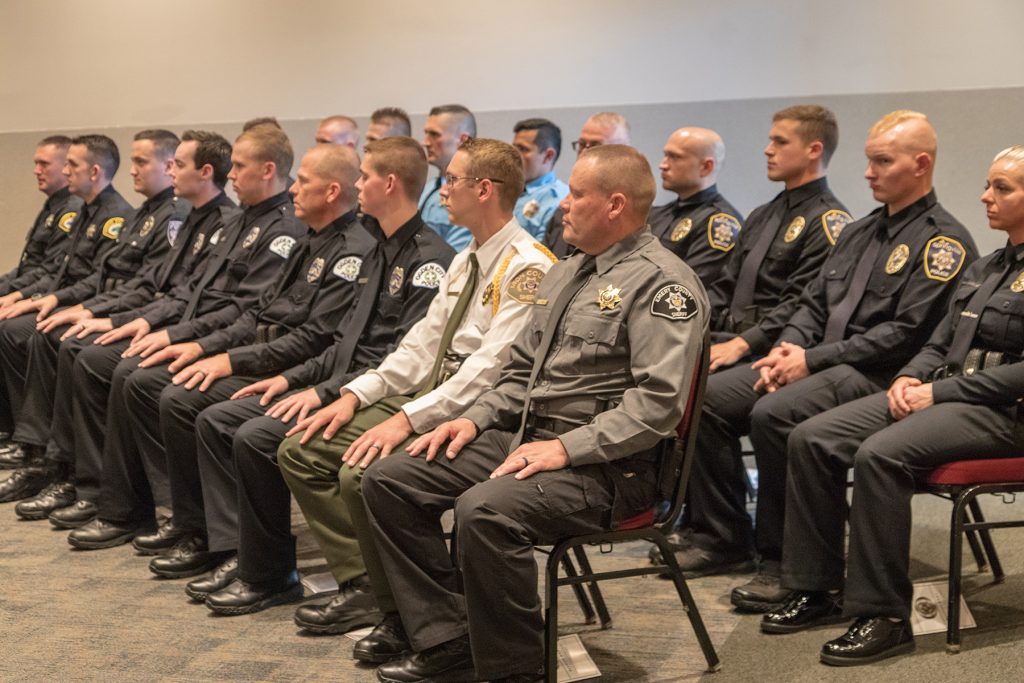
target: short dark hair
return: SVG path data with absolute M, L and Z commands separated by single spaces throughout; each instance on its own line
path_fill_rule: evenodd
M 100 134 L 89 134 L 74 137 L 70 144 L 86 146 L 89 164 L 94 164 L 100 166 L 108 180 L 112 180 L 119 167 L 120 157 L 116 143 L 110 137 Z
M 820 141 L 823 147 L 823 159 L 826 167 L 838 145 L 839 132 L 836 117 L 832 111 L 820 105 L 808 104 L 810 105 L 796 105 L 785 108 L 775 113 L 773 117 L 773 122 L 781 120 L 791 120 L 797 122 L 797 132 L 805 144 Z
M 365 155 L 373 157 L 370 166 L 377 175 L 382 176 L 393 174 L 399 179 L 407 199 L 415 201 L 419 198 L 425 184 L 428 172 L 427 156 L 421 143 L 408 136 L 396 136 L 368 142 L 364 149 Z
M 275 164 L 277 178 L 285 181 L 289 177 L 294 160 L 293 148 L 288 137 L 281 128 L 269 125 L 258 125 L 244 131 L 236 139 L 236 144 L 243 139 L 247 140 L 252 144 L 254 156 L 259 162 L 271 162 Z
M 471 111 L 465 106 L 458 104 L 448 104 L 433 107 L 429 112 L 428 116 L 436 116 L 446 114 L 456 117 L 460 128 L 460 132 L 465 132 L 471 137 L 475 137 L 477 133 L 475 117 Z
M 276 117 L 270 116 L 264 116 L 262 117 L 257 117 L 250 119 L 243 124 L 242 132 L 246 132 L 257 126 L 264 125 L 269 125 L 281 129 L 281 126 Z
M 213 132 L 198 130 L 186 130 L 182 136 L 182 142 L 193 141 L 197 143 L 194 155 L 194 165 L 196 169 L 200 169 L 209 163 L 213 171 L 213 181 L 216 186 L 221 189 L 226 185 L 227 177 L 232 164 L 231 160 L 232 146 L 225 137 Z
M 561 150 L 562 138 L 560 128 L 548 119 L 540 118 L 530 118 L 520 121 L 515 124 L 513 133 L 517 133 L 521 131 L 537 131 L 534 142 L 537 147 L 542 151 L 550 148 L 556 151 L 555 160 L 559 158 Z
M 139 132 L 134 137 L 134 141 L 147 140 L 151 141 L 158 156 L 165 160 L 173 158 L 176 149 L 180 141 L 177 135 L 170 131 L 163 129 L 148 129 Z
M 387 125 L 393 136 L 411 136 L 411 121 L 404 109 L 393 107 L 383 107 L 374 111 L 371 116 L 371 122 L 384 125 Z
M 63 135 L 53 135 L 43 138 L 37 145 L 37 147 L 48 146 L 54 146 L 59 148 L 66 154 L 68 147 L 72 144 L 72 140 L 69 136 Z

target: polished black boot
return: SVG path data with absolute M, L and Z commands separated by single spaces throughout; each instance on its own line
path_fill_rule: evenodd
M 353 651 L 353 658 L 359 661 L 370 663 L 381 664 L 401 658 L 411 653 L 412 648 L 401 621 L 400 615 L 396 612 L 390 612 L 385 614 L 383 619 L 368 635 L 356 642 Z
M 378 609 L 366 574 L 350 580 L 341 585 L 336 596 L 328 604 L 318 605 L 303 605 L 296 610 L 294 620 L 297 626 L 312 633 L 323 634 L 342 634 L 360 628 L 377 624 L 382 620 L 382 614 Z
M 137 535 L 131 543 L 138 553 L 142 555 L 155 555 L 171 549 L 180 540 L 187 534 L 187 530 L 176 526 L 172 518 L 165 520 L 153 533 Z
M 239 615 L 257 612 L 273 606 L 301 600 L 303 593 L 303 588 L 299 580 L 298 573 L 294 570 L 288 574 L 277 579 L 251 583 L 237 578 L 224 588 L 207 596 L 205 602 L 208 608 L 216 614 L 227 615 Z
M 15 514 L 23 520 L 42 520 L 47 518 L 53 511 L 73 505 L 77 499 L 77 493 L 73 484 L 67 481 L 61 481 L 50 484 L 35 496 L 17 503 L 15 507 Z
M 238 558 L 235 556 L 218 566 L 210 575 L 193 580 L 187 583 L 185 589 L 186 594 L 195 601 L 204 602 L 207 596 L 223 589 L 238 577 Z
M 234 555 L 235 551 L 209 551 L 207 539 L 200 535 L 193 533 L 189 533 L 183 537 L 166 554 L 155 557 L 149 564 L 149 568 L 153 573 L 165 578 L 185 578 L 204 573 L 213 569 Z

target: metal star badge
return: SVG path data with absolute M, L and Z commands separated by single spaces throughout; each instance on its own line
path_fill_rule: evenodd
M 619 294 L 621 289 L 608 284 L 604 289 L 599 291 L 597 301 L 600 310 L 613 310 L 621 301 Z

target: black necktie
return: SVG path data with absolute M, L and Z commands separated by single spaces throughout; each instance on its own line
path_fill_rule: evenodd
M 585 285 L 596 270 L 596 261 L 594 257 L 587 256 L 583 261 L 572 279 L 567 283 L 553 303 L 542 337 L 534 353 L 534 361 L 524 398 L 524 402 L 520 425 L 517 434 L 510 447 L 510 452 L 520 445 L 524 436 L 530 407 L 530 395 L 545 361 L 562 318 L 570 303 Z
M 98 203 L 82 208 L 78 216 L 73 223 L 71 240 L 67 241 L 65 247 L 65 254 L 63 262 L 58 271 L 55 282 L 54 289 L 59 289 L 62 285 L 66 273 L 69 267 L 71 261 L 75 254 L 77 246 L 87 230 L 87 226 L 94 216 L 98 209 Z
M 379 242 L 368 258 L 371 267 L 367 275 L 366 283 L 362 288 L 352 316 L 345 321 L 345 332 L 340 345 L 336 367 L 348 369 L 351 365 L 356 347 L 374 313 L 383 283 L 383 278 L 386 267 L 386 260 L 384 254 L 384 242 Z
M 828 317 L 822 343 L 829 343 L 839 341 L 844 338 L 846 328 L 852 316 L 862 299 L 883 243 L 887 238 L 888 219 L 880 218 L 871 241 L 867 246 L 862 257 L 858 263 L 846 294 L 830 313 Z
M 199 303 L 206 288 L 216 276 L 240 240 L 247 236 L 250 220 L 244 219 L 238 230 L 234 233 L 230 245 L 224 241 L 222 250 L 211 255 L 211 261 L 206 264 L 202 277 L 190 294 L 190 298 L 181 319 L 183 321 L 191 320 L 198 308 Z
M 467 279 L 451 313 L 442 334 L 436 357 L 428 380 L 417 396 L 418 397 L 435 389 L 437 385 L 445 358 L 456 332 L 462 321 L 475 292 L 479 271 L 479 264 L 476 253 L 469 253 L 470 270 Z
M 1016 259 L 1008 253 L 1005 258 L 1006 263 L 1002 269 L 992 273 L 986 278 L 971 297 L 963 310 L 957 323 L 953 338 L 946 356 L 946 363 L 961 370 L 978 327 L 982 311 L 994 292 L 1017 265 Z
M 774 201 L 769 209 L 770 215 L 764 222 L 764 228 L 741 266 L 729 310 L 733 322 L 739 324 L 745 317 L 746 309 L 753 303 L 758 272 L 765 257 L 780 228 L 788 206 L 785 198 L 781 197 Z

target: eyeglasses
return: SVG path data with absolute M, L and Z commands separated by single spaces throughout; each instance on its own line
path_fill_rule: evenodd
M 602 143 L 598 141 L 590 141 L 582 139 L 578 139 L 571 142 L 572 148 L 577 153 L 584 151 L 592 147 L 600 146 Z
M 451 186 L 458 180 L 469 180 L 477 182 L 484 180 L 488 180 L 495 183 L 504 183 L 504 180 L 492 178 L 484 177 L 457 176 L 450 174 L 445 174 L 444 178 L 446 185 Z

